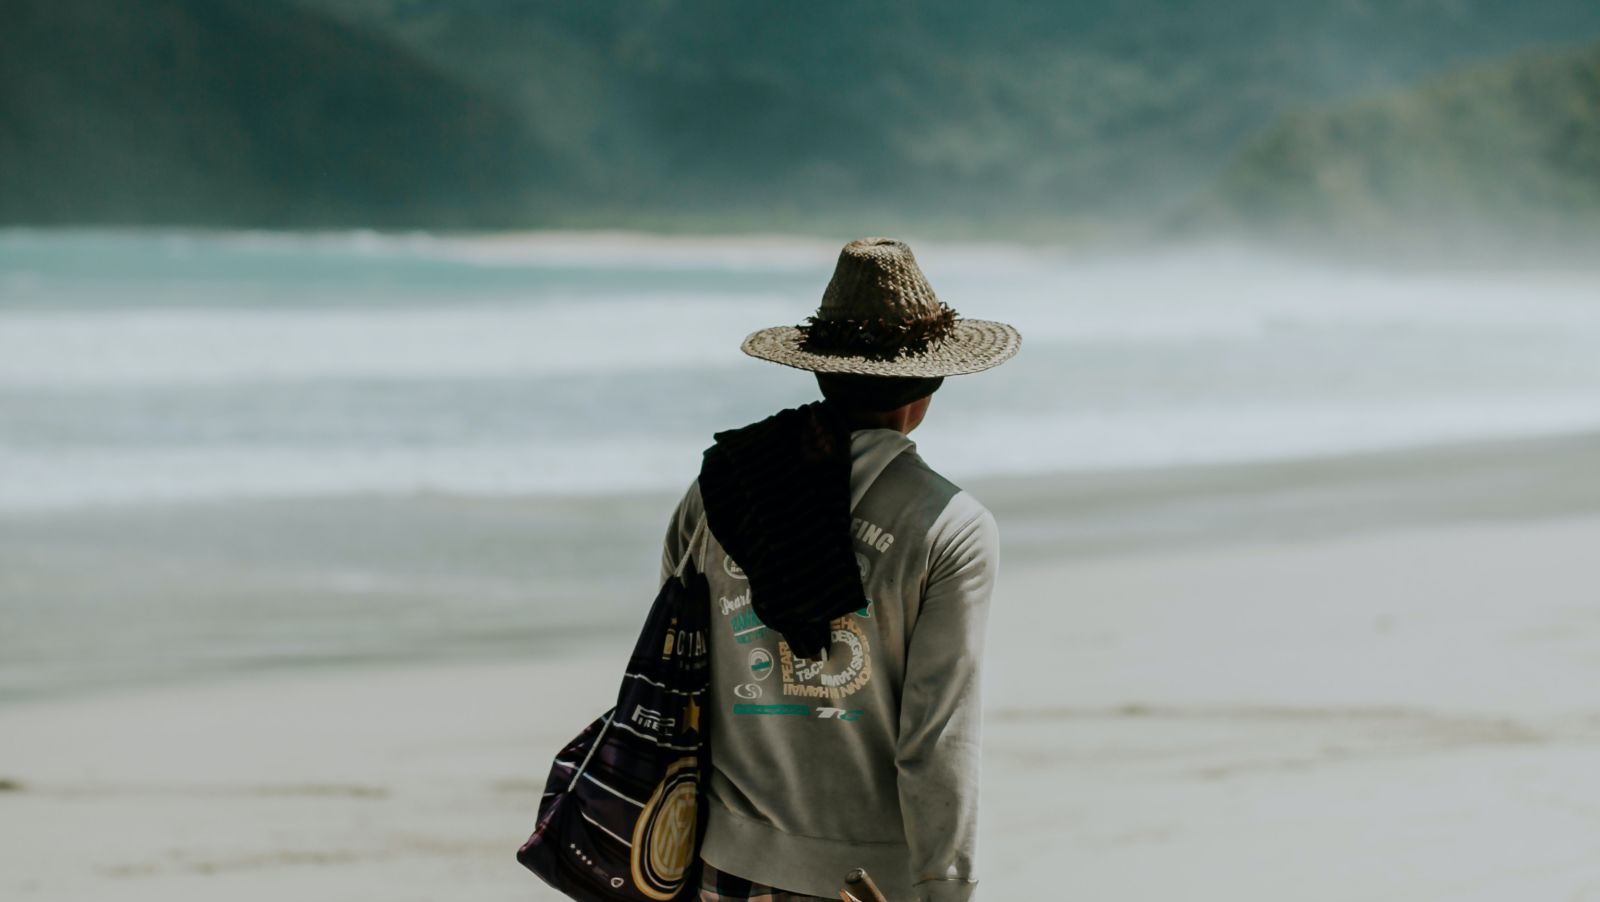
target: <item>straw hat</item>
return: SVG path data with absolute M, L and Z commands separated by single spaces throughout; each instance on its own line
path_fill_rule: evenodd
M 891 238 L 863 238 L 845 245 L 817 312 L 801 326 L 776 326 L 750 334 L 741 345 L 750 356 L 813 372 L 909 377 L 938 377 L 980 372 L 1002 363 L 1017 352 L 1021 339 L 1016 329 L 1006 323 L 962 318 L 937 299 L 906 243 Z

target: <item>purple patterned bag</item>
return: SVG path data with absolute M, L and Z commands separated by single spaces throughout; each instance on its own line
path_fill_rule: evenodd
M 705 577 L 692 566 L 693 551 L 707 527 L 702 517 L 674 576 L 666 580 L 651 609 L 632 654 L 614 708 L 588 726 L 558 754 L 550 771 L 533 833 L 517 852 L 517 860 L 566 896 L 585 902 L 656 902 L 692 898 L 697 895 L 699 851 L 705 813 L 700 801 L 700 782 L 709 765 L 708 719 L 703 709 L 709 676 L 709 590 Z

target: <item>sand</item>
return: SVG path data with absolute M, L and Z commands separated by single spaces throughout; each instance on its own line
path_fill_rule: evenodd
M 1133 475 L 1056 483 L 1049 493 L 990 487 L 1003 531 L 1015 528 L 994 607 L 987 681 L 980 899 L 1600 900 L 1600 513 L 1585 482 L 1560 491 L 1560 477 L 1588 472 L 1592 443 L 1389 458 L 1306 470 Z M 486 900 L 558 898 L 514 862 L 555 748 L 607 705 L 630 635 L 607 631 L 510 659 L 307 665 L 18 699 L 0 707 L 0 898 L 10 900 Z M 1114 541 L 1122 523 L 1138 520 L 1145 539 Z M 1104 510 L 1102 532 L 1084 532 L 1094 509 Z

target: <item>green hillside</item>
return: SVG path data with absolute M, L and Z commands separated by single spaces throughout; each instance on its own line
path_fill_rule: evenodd
M 300 0 L 395 39 L 458 76 L 515 103 L 551 150 L 584 179 L 585 203 L 570 214 L 580 221 L 634 221 L 653 212 L 684 219 L 740 216 L 757 223 L 845 212 L 897 221 L 1012 226 L 1020 219 L 1139 223 L 1159 218 L 1210 186 L 1243 142 L 1290 112 L 1392 87 L 1539 43 L 1600 36 L 1600 5 L 1590 0 L 1412 0 L 1394 3 L 1347 0 L 1308 4 L 1266 0 L 1090 0 L 1061 4 L 1024 0 L 892 0 L 754 4 L 729 0 L 679 0 L 618 4 L 508 0 Z
M 338 225 L 415 226 L 526 221 L 540 211 L 550 164 L 524 127 L 502 102 L 461 84 L 391 42 L 294 6 L 259 0 L 5 0 L 0 35 L 0 223 L 192 223 L 269 226 Z
M 1290 119 L 1251 144 L 1225 175 L 1202 216 L 1231 223 L 1382 240 L 1400 234 L 1436 234 L 1443 240 L 1470 233 L 1521 232 L 1534 239 L 1600 228 L 1600 44 L 1580 52 L 1531 55 L 1433 80 L 1421 87 Z
M 280 226 L 632 226 L 706 229 L 862 226 L 989 234 L 1027 230 L 1138 229 L 1204 198 L 1247 141 L 1297 111 L 1332 105 L 1538 46 L 1600 38 L 1600 4 L 1590 0 L 1333 0 L 1311 5 L 1269 0 L 991 0 L 822 0 L 807 4 L 680 0 L 629 3 L 547 0 L 0 0 L 0 222 L 179 222 Z

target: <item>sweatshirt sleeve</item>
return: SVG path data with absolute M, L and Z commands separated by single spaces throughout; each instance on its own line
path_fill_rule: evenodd
M 660 577 L 658 581 L 658 589 L 674 573 L 681 558 L 690 542 L 700 514 L 701 504 L 697 478 L 691 484 L 675 509 L 669 522 L 663 546 Z
M 963 902 L 971 897 L 976 884 L 975 864 L 981 715 L 980 670 L 991 593 L 998 566 L 998 532 L 993 516 L 979 505 L 978 512 L 935 539 L 923 602 L 909 641 L 897 750 L 898 790 L 919 902 Z

